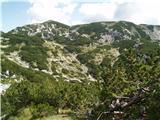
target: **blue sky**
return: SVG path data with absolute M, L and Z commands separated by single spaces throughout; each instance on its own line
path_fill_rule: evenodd
M 137 24 L 160 24 L 160 13 L 159 15 L 160 8 L 160 4 L 159 0 L 1 0 L 0 4 L 1 6 L 1 15 L 0 17 L 1 21 L 1 25 L 0 30 L 4 31 L 6 32 L 19 26 L 24 26 L 22 25 L 28 24 L 46 21 L 49 20 L 53 20 L 61 22 L 66 24 L 71 25 L 86 23 L 98 21 L 117 21 L 122 20 L 129 21 L 133 22 Z
M 29 19 L 30 19 L 28 15 L 27 14 L 27 10 L 29 9 L 30 5 L 30 3 L 26 2 L 5 2 L 1 5 L 2 15 L 1 17 L 2 21 L 2 29 L 3 31 L 7 31 L 15 28 L 15 27 L 23 25 L 29 23 Z

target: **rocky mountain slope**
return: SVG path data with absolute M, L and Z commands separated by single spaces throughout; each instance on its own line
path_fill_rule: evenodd
M 3 112 L 4 118 L 14 120 L 26 115 L 26 119 L 37 119 L 41 116 L 42 117 L 48 115 L 48 113 L 56 114 L 55 111 L 60 114 L 59 109 L 69 109 L 72 113 L 79 112 L 85 116 L 91 109 L 95 109 L 94 118 L 98 114 L 95 111 L 99 110 L 98 105 L 104 101 L 105 96 L 109 97 L 109 103 L 107 103 L 109 109 L 116 104 L 115 99 L 119 101 L 118 95 L 123 96 L 128 99 L 120 102 L 127 104 L 130 99 L 131 101 L 133 96 L 138 94 L 137 89 L 146 85 L 148 82 L 142 82 L 141 77 L 145 78 L 146 80 L 157 79 L 159 68 L 158 62 L 160 47 L 160 25 L 137 25 L 133 23 L 124 21 L 114 22 L 96 22 L 94 23 L 70 26 L 54 21 L 50 21 L 18 27 L 6 33 L 1 32 L 1 79 L 1 90 L 3 104 L 2 108 Z M 155 91 L 154 94 L 159 95 Z M 137 109 L 141 111 L 141 107 Z
M 15 28 L 7 33 L 1 33 L 1 43 L 2 65 L 5 64 L 2 59 L 6 59 L 20 66 L 21 67 L 30 69 L 34 71 L 40 71 L 50 75 L 58 80 L 61 79 L 68 81 L 83 81 L 88 80 L 93 81 L 95 80 L 94 71 L 95 69 L 91 67 L 100 65 L 107 61 L 105 60 L 110 59 L 114 64 L 114 62 L 120 54 L 121 50 L 126 48 L 143 46 L 142 52 L 152 52 L 155 48 L 159 47 L 160 35 L 160 26 L 146 25 L 135 25 L 134 23 L 122 21 L 116 22 L 100 22 L 81 25 L 69 26 L 53 21 L 48 21 L 41 23 L 33 24 Z M 7 70 L 12 74 L 10 76 L 18 74 L 2 66 L 2 79 Z

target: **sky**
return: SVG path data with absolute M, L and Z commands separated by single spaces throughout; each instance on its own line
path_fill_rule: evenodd
M 136 24 L 153 24 L 160 25 L 160 1 L 158 0 L 0 0 L 0 22 L 1 20 L 0 26 L 0 30 L 4 31 L 5 32 L 9 31 L 19 26 L 22 26 L 28 24 L 43 22 L 48 20 L 52 20 L 64 23 L 65 24 L 70 25 L 83 24 L 92 22 L 103 21 L 119 21 L 121 20 L 133 22 Z

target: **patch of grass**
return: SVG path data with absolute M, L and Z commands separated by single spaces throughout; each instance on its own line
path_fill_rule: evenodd
M 42 118 L 41 120 L 74 120 L 74 119 L 66 114 L 62 114 L 60 115 L 54 115 Z

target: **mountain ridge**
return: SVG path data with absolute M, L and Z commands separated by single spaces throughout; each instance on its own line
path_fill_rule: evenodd
M 106 32 L 107 28 L 109 30 L 113 29 L 113 31 L 109 31 L 115 34 L 119 34 L 120 33 L 116 33 L 117 31 L 121 33 L 121 34 L 125 34 L 125 35 L 130 32 L 131 32 L 132 34 L 134 29 L 134 32 L 138 32 L 126 37 L 131 37 L 135 38 L 139 36 L 135 35 L 139 32 L 146 35 L 147 37 L 147 34 L 152 34 L 152 35 L 148 37 L 153 37 L 150 39 L 160 39 L 159 33 L 155 33 L 157 32 L 155 31 L 160 29 L 160 26 L 156 25 L 144 25 L 146 24 L 137 25 L 133 23 L 124 21 L 120 21 L 116 22 L 115 21 L 111 22 L 97 22 L 86 24 L 70 26 L 66 25 L 65 24 L 54 21 L 48 20 L 50 21 L 42 22 L 44 23 L 31 24 L 20 27 L 18 27 L 8 32 L 10 32 L 14 33 L 18 32 L 25 33 L 25 31 L 29 32 L 27 34 L 32 36 L 41 32 L 42 33 L 43 31 L 43 35 L 41 35 L 42 38 L 47 39 L 53 38 L 53 33 L 56 34 L 56 32 L 60 32 L 58 33 L 60 36 L 64 36 L 66 37 L 72 33 L 78 31 L 71 31 L 77 29 L 80 34 L 82 35 L 83 31 L 81 29 L 89 29 L 84 27 L 86 27 L 90 26 L 91 29 L 92 25 L 98 25 L 97 26 L 97 27 L 99 26 L 98 30 L 99 29 L 104 29 L 100 31 L 104 32 L 102 31 Z M 56 26 L 58 27 L 56 31 L 54 30 Z M 121 29 L 126 29 L 126 31 L 122 31 Z M 97 30 L 96 26 L 95 26 L 94 30 L 96 28 Z M 128 27 L 132 27 L 133 31 L 132 29 Z M 80 27 L 80 30 L 78 30 L 79 28 Z M 109 26 L 106 25 L 108 24 Z M 100 34 L 102 35 L 104 34 Z
M 39 24 L 51 22 L 55 22 L 58 23 L 71 27 L 82 25 L 85 25 L 93 23 L 102 23 L 106 22 L 110 23 L 117 22 L 127 22 L 132 23 L 136 25 L 143 25 L 147 26 L 145 25 L 150 26 L 156 26 L 160 27 L 160 25 L 156 24 L 145 24 L 147 23 L 136 24 L 133 22 L 121 20 L 119 21 L 104 21 L 92 22 L 79 24 L 71 25 L 64 24 L 61 22 L 60 22 L 53 20 L 46 20 L 48 21 L 40 22 L 32 23 L 23 25 L 21 26 L 17 26 L 20 27 L 22 27 L 30 25 L 32 25 L 36 24 L 34 25 Z M 14 29 L 7 31 L 9 32 L 17 28 L 18 27 L 15 28 Z M 2 33 L 3 31 L 2 29 L 1 31 Z M 4 32 L 5 33 L 6 33 L 8 32 Z
M 136 47 L 141 46 L 145 38 L 145 47 L 152 43 L 155 48 L 159 46 L 158 45 L 160 40 L 160 26 L 156 26 L 146 25 L 142 25 L 138 26 L 133 23 L 124 21 L 115 22 L 108 21 L 110 22 L 98 22 L 87 24 L 72 26 L 71 27 L 59 22 L 49 20 L 45 22 L 41 23 L 26 25 L 12 30 L 7 33 L 2 33 L 2 44 L 1 48 L 4 56 L 9 59 L 24 67 L 31 68 L 36 70 L 40 70 L 49 74 L 53 74 L 53 70 L 57 74 L 52 68 L 53 64 L 58 65 L 60 69 L 58 74 L 63 73 L 61 69 L 73 69 L 73 71 L 78 71 L 74 67 L 72 68 L 69 66 L 71 65 L 75 66 L 76 64 L 80 67 L 77 69 L 85 69 L 90 71 L 90 69 L 84 67 L 85 65 L 90 64 L 101 64 L 104 58 L 109 57 L 109 59 L 116 59 L 120 54 L 121 49 L 129 47 Z M 69 56 L 66 60 L 64 56 Z M 89 59 L 86 62 L 85 59 Z M 144 49 L 149 49 L 148 47 Z M 69 62 L 68 60 L 72 60 Z

